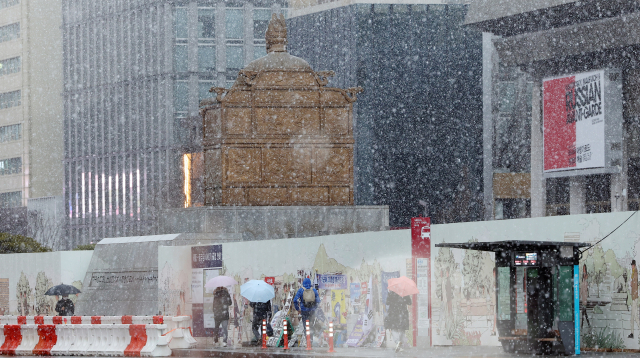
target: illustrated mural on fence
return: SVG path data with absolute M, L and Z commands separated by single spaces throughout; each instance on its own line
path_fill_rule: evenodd
M 22 271 L 16 287 L 17 310 L 16 314 L 21 315 L 57 315 L 55 308 L 57 301 L 57 296 L 46 296 L 45 292 L 56 284 L 46 275 L 44 271 L 38 271 L 35 281 L 32 285 L 26 275 Z M 82 282 L 78 280 L 71 284 L 81 290 L 82 288 Z M 77 297 L 73 295 L 69 297 L 75 304 Z
M 55 309 L 56 301 L 56 296 L 46 296 L 45 292 L 51 287 L 62 283 L 73 285 L 82 291 L 82 282 L 92 255 L 92 251 L 55 251 L 57 252 L 11 254 L 3 254 L 0 263 L 0 314 L 11 315 L 56 315 Z M 76 304 L 77 296 L 73 295 L 68 297 Z
M 309 277 L 317 285 L 321 302 L 319 306 L 323 316 L 334 321 L 335 344 L 344 344 L 359 318 L 366 316 L 371 323 L 366 329 L 364 336 L 356 345 L 376 345 L 376 328 L 383 326 L 385 309 L 382 289 L 387 286 L 381 280 L 401 275 L 405 275 L 406 260 L 411 256 L 409 232 L 373 233 L 341 235 L 322 237 L 263 241 L 251 243 L 251 250 L 246 246 L 250 243 L 223 243 L 223 266 L 218 274 L 233 277 L 239 284 L 231 290 L 234 305 L 230 312 L 229 336 L 234 337 L 233 342 L 247 341 L 253 338 L 251 330 L 252 309 L 240 294 L 240 285 L 251 279 L 273 279 L 275 297 L 272 301 L 273 308 L 282 309 L 290 289 L 297 291 L 302 285 L 303 278 Z M 175 277 L 190 264 L 189 257 L 179 261 L 170 253 L 178 248 L 159 248 L 160 283 L 167 282 L 167 288 L 177 287 L 179 280 Z M 175 298 L 165 289 L 160 289 L 159 308 L 169 312 L 176 309 L 167 307 L 176 305 Z M 328 324 L 322 328 L 328 330 Z
M 636 215 L 606 239 L 585 252 L 580 263 L 580 291 L 581 343 L 583 348 L 640 349 L 640 313 L 638 295 L 638 274 L 637 263 L 640 258 L 640 215 Z M 499 345 L 496 332 L 494 259 L 493 253 L 436 247 L 432 246 L 434 257 L 432 278 L 433 286 L 433 345 Z M 630 216 L 630 212 L 618 213 L 569 216 L 432 226 L 432 245 L 441 242 L 498 241 L 509 240 L 548 241 L 576 241 L 594 244 Z

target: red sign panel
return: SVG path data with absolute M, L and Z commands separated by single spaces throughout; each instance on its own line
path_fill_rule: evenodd
M 266 277 L 265 276 L 264 281 L 267 283 L 273 286 L 275 283 L 275 277 Z

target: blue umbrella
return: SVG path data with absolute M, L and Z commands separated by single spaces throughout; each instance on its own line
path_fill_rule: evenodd
M 247 299 L 251 302 L 266 302 L 275 297 L 274 287 L 262 280 L 251 280 L 241 285 L 241 295 Z

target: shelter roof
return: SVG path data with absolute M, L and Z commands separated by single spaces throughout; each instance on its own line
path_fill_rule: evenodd
M 588 243 L 570 242 L 533 241 L 527 241 L 510 240 L 506 241 L 486 242 L 449 243 L 441 243 L 434 245 L 437 247 L 443 247 L 465 249 L 481 251 L 499 252 L 506 251 L 545 251 L 556 250 L 560 247 L 566 246 L 581 247 L 586 247 L 592 245 Z
M 105 238 L 96 244 L 98 245 L 108 244 L 125 243 L 151 242 L 162 241 L 172 241 L 182 234 L 166 234 L 164 235 L 157 235 L 141 236 L 125 237 Z

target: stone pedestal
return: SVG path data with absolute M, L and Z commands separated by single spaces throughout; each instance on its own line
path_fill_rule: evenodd
M 158 246 L 172 246 L 219 243 L 239 240 L 238 236 L 230 235 L 200 234 L 169 234 L 167 235 L 158 235 L 131 237 L 105 238 L 96 245 L 83 284 L 82 292 L 79 296 L 76 304 L 75 315 L 84 316 L 158 315 Z
M 389 220 L 389 211 L 388 206 L 266 206 L 259 207 L 236 206 L 232 207 L 200 207 L 166 210 L 160 220 L 163 233 L 181 232 L 186 233 L 215 233 L 221 235 L 236 235 L 243 240 L 259 240 L 304 237 L 374 231 L 388 230 Z

